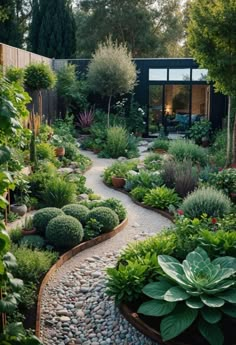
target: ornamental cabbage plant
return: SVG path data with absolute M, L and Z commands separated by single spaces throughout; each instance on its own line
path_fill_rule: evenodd
M 189 253 L 182 264 L 176 259 L 167 255 L 158 255 L 158 262 L 164 273 L 158 282 L 153 282 L 146 285 L 143 289 L 143 293 L 153 299 L 145 302 L 139 307 L 138 313 L 150 316 L 163 317 L 160 324 L 161 335 L 164 341 L 174 338 L 184 331 L 196 321 L 198 329 L 203 337 L 212 345 L 223 345 L 224 341 L 224 336 L 220 327 L 222 318 L 224 314 L 236 319 L 236 282 L 235 278 L 236 268 L 236 258 L 228 256 L 220 257 L 211 261 L 206 252 L 202 248 L 198 247 L 195 251 Z

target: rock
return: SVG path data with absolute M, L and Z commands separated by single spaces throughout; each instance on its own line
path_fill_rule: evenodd
M 122 156 L 117 159 L 120 163 L 121 162 L 128 160 L 126 159 L 128 158 Z
M 71 168 L 68 167 L 64 168 L 59 168 L 57 171 L 61 174 L 70 174 L 74 172 L 75 171 Z
M 69 322 L 70 321 L 70 317 L 66 316 L 62 316 L 60 319 L 61 322 Z
M 79 200 L 88 200 L 89 198 L 89 196 L 87 194 L 83 193 L 84 194 L 80 194 L 78 197 Z

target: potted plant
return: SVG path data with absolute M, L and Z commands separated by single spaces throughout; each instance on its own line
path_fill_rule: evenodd
M 55 153 L 57 157 L 63 157 L 65 154 L 65 147 L 63 146 L 63 142 L 59 135 L 53 135 L 51 141 L 52 145 L 55 146 Z
M 114 171 L 113 170 L 112 181 L 112 185 L 116 188 L 123 188 L 126 182 L 127 171 L 126 168 L 121 165 L 119 167 L 118 165 Z
M 33 226 L 33 218 L 31 217 L 25 217 L 24 223 L 21 231 L 23 235 L 31 235 L 35 233 L 36 231 L 36 230 Z
M 166 139 L 162 139 L 156 138 L 158 139 L 154 140 L 151 146 L 151 149 L 156 152 L 160 154 L 164 154 L 168 151 L 169 145 L 169 141 Z
M 26 206 L 29 200 L 29 192 L 30 194 L 29 187 L 29 183 L 24 177 L 22 174 L 18 174 L 15 179 L 16 181 L 15 186 L 16 184 L 16 189 L 15 202 L 16 203 L 12 204 L 10 208 L 12 212 L 17 214 L 20 216 L 22 216 L 26 214 L 27 212 L 27 206 Z

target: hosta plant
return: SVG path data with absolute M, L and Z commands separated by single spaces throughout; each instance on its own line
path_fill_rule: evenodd
M 158 208 L 163 210 L 167 209 L 171 206 L 176 206 L 180 203 L 180 199 L 178 195 L 174 192 L 174 190 L 164 187 L 158 187 L 154 189 L 151 189 L 149 193 L 146 194 L 144 198 L 144 204 L 149 206 Z
M 150 283 L 143 288 L 143 293 L 152 299 L 142 304 L 138 309 L 138 313 L 151 316 L 159 317 L 163 317 L 160 324 L 161 335 L 164 341 L 172 339 L 176 337 L 187 329 L 196 321 L 200 334 L 212 345 L 223 345 L 224 341 L 224 336 L 220 326 L 224 314 L 236 319 L 236 288 L 235 284 L 236 262 L 236 258 L 227 256 L 218 258 L 211 261 L 205 251 L 200 246 L 194 251 L 189 253 L 182 264 L 176 259 L 167 255 L 158 255 L 158 263 L 164 272 L 164 276 L 159 281 Z

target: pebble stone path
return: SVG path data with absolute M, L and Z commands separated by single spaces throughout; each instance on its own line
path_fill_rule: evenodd
M 94 154 L 85 152 L 93 161 L 93 167 L 86 173 L 87 185 L 104 198 L 115 197 L 121 200 L 128 210 L 129 222 L 125 229 L 111 239 L 85 251 L 75 256 L 61 267 L 55 274 L 45 288 L 42 300 L 41 337 L 45 345 L 71 345 L 75 344 L 92 345 L 152 345 L 156 344 L 133 328 L 119 313 L 112 298 L 107 296 L 105 292 L 105 284 L 106 280 L 105 271 L 107 267 L 114 267 L 120 251 L 130 242 L 150 236 L 159 231 L 164 227 L 170 225 L 170 221 L 158 214 L 135 205 L 128 196 L 110 189 L 104 185 L 100 176 L 104 168 L 112 164 L 112 160 L 104 159 L 98 159 Z

